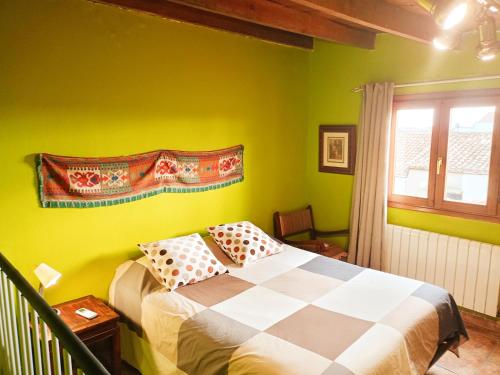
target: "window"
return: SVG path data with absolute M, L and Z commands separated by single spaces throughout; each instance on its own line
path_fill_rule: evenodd
M 391 136 L 389 186 L 389 206 L 475 218 L 480 218 L 500 222 L 500 90 L 493 89 L 439 94 L 399 96 L 395 98 L 392 121 Z

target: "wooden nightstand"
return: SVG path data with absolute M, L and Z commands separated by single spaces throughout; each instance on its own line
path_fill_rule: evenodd
M 110 369 L 112 374 L 119 375 L 121 366 L 120 341 L 118 322 L 119 315 L 103 302 L 91 295 L 53 306 L 60 311 L 60 317 L 83 342 L 92 349 L 92 346 L 105 340 L 109 340 L 111 344 L 111 362 Z M 96 318 L 89 320 L 76 314 L 75 311 L 82 307 L 94 311 L 99 315 Z

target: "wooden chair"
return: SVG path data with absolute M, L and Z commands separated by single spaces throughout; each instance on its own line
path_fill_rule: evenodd
M 312 208 L 309 204 L 305 209 L 289 212 L 274 212 L 274 229 L 275 237 L 281 241 L 287 244 L 333 258 L 341 260 L 347 260 L 347 254 L 343 248 L 335 244 L 319 239 L 317 237 L 348 236 L 350 230 L 324 231 L 320 231 L 315 228 L 313 216 Z M 309 233 L 310 240 L 288 240 L 286 237 L 304 233 Z

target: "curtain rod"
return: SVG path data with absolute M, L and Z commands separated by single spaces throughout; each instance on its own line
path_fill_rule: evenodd
M 394 88 L 412 87 L 423 86 L 435 85 L 452 83 L 469 82 L 476 81 L 493 80 L 500 79 L 500 75 L 492 75 L 490 76 L 475 77 L 465 78 L 451 79 L 441 80 L 422 82 L 408 83 L 398 84 L 394 85 Z M 352 91 L 356 93 L 361 92 L 364 90 L 361 86 L 353 89 Z

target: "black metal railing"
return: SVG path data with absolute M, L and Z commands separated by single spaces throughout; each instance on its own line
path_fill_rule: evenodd
M 99 375 L 110 375 L 107 370 L 82 342 L 60 318 L 47 303 L 5 257 L 0 252 L 0 375 L 71 375 L 76 374 Z

